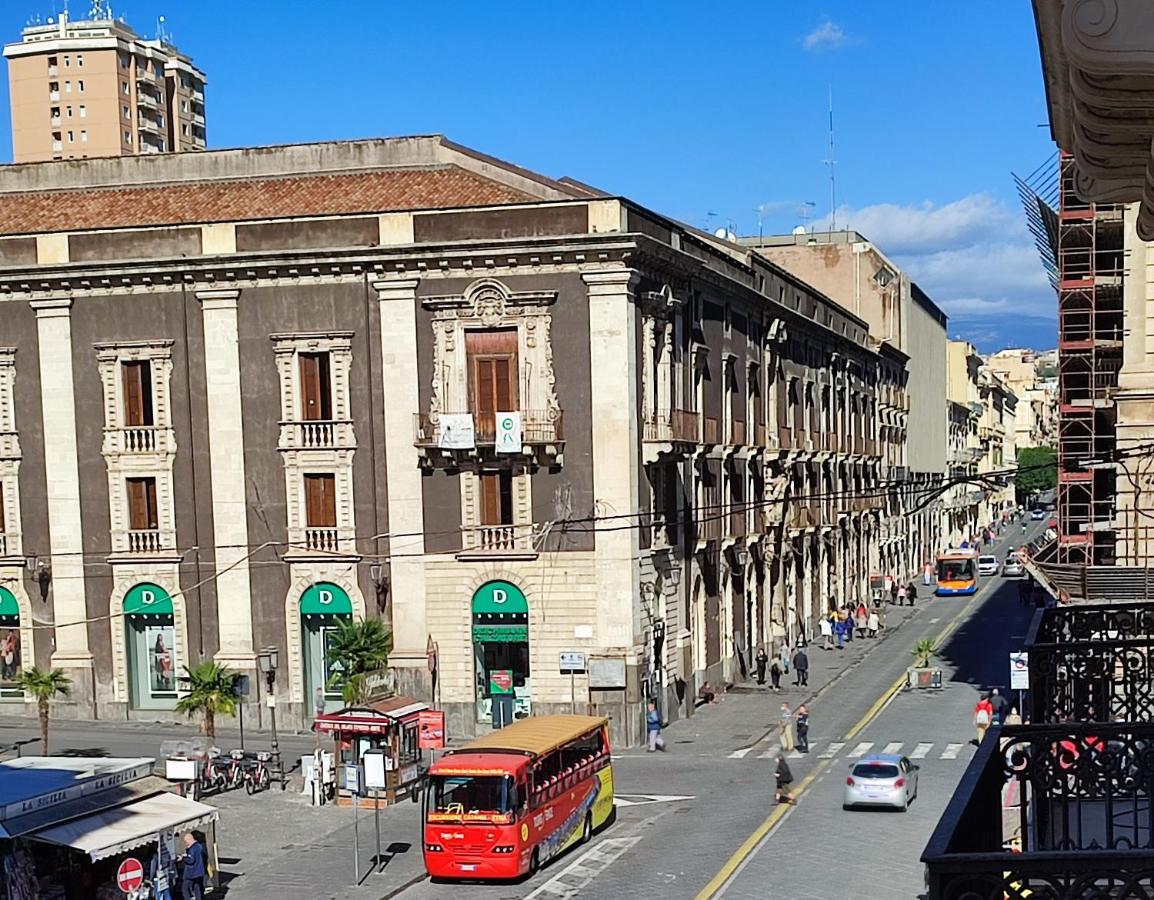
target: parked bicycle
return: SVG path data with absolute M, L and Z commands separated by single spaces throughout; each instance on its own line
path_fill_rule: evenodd
M 247 793 L 251 795 L 259 791 L 267 790 L 271 785 L 271 772 L 268 765 L 272 753 L 267 752 L 257 752 L 255 760 L 246 761 L 244 777 L 244 782 Z

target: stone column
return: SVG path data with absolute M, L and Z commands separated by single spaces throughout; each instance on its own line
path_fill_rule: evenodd
M 390 573 L 391 583 L 399 587 L 393 594 L 392 622 L 395 646 L 390 656 L 390 664 L 402 668 L 424 668 L 427 664 L 426 649 L 429 636 L 426 603 L 425 551 L 422 480 L 419 456 L 414 443 L 413 416 L 420 410 L 417 350 L 417 279 L 408 277 L 377 281 L 372 284 L 378 295 L 384 406 L 383 412 L 387 492 L 388 532 L 404 537 L 390 539 Z
M 590 348 L 593 485 L 598 508 L 604 515 L 627 515 L 639 509 L 638 458 L 639 437 L 636 392 L 639 384 L 637 350 L 637 312 L 632 293 L 639 276 L 631 269 L 584 272 L 583 278 L 588 287 Z M 639 542 L 637 529 L 630 528 L 596 533 L 596 565 L 600 607 L 600 639 L 607 650 L 622 651 L 633 661 L 636 637 L 640 634 L 639 584 L 638 568 Z
M 83 556 L 83 539 L 77 452 L 77 439 L 70 310 L 73 302 L 71 298 L 31 301 L 37 321 L 48 521 L 51 547 L 51 584 L 55 629 L 55 648 L 51 658 L 51 666 L 63 669 L 73 682 L 72 697 L 80 714 L 94 711 L 93 657 L 89 647 Z
M 217 661 L 238 670 L 252 670 L 254 665 L 252 598 L 248 557 L 251 552 L 247 515 L 246 487 L 237 313 L 239 289 L 197 290 L 196 296 L 202 307 L 212 503 L 214 531 L 218 635 Z

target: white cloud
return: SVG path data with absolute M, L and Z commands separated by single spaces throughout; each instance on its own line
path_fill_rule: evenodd
M 849 37 L 841 26 L 825 18 L 821 23 L 803 38 L 802 42 L 804 49 L 812 51 L 819 51 L 836 49 L 844 45 L 849 41 Z
M 837 225 L 858 231 L 901 266 L 950 317 L 950 336 L 960 333 L 985 343 L 996 343 L 994 336 L 1012 343 L 1015 332 L 1047 332 L 1056 316 L 1056 300 L 1020 211 L 1004 201 L 985 193 L 977 193 L 940 205 L 930 202 L 906 205 L 883 203 L 856 209 L 845 208 L 838 211 Z

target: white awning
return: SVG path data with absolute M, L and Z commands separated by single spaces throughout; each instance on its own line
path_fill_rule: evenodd
M 57 825 L 26 835 L 30 839 L 73 848 L 86 854 L 93 860 L 99 860 L 145 844 L 157 842 L 159 833 L 168 830 L 186 830 L 204 825 L 218 818 L 218 809 L 169 793 L 160 793 L 155 795 Z

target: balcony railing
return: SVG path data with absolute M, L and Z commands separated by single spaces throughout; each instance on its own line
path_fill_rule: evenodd
M 1154 820 L 1149 793 L 1154 780 L 1154 758 L 1147 751 L 1154 739 L 1154 724 L 1069 723 L 1064 725 L 992 726 L 969 765 L 924 852 L 928 900 L 1001 900 L 1005 898 L 1045 897 L 1054 900 L 1101 900 L 1149 896 L 1154 880 Z
M 482 525 L 463 529 L 463 545 L 465 549 L 486 553 L 531 552 L 533 548 L 533 525 Z
M 699 419 L 697 413 L 686 410 L 671 408 L 647 413 L 643 426 L 643 440 L 647 442 L 662 443 L 676 443 L 697 444 L 699 436 Z
M 168 429 L 152 426 L 131 426 L 133 427 L 105 429 L 105 452 L 126 453 L 124 454 L 166 452 L 168 448 Z
M 281 429 L 280 444 L 281 449 L 316 449 L 349 448 L 355 446 L 352 422 L 348 420 L 312 420 L 310 421 L 283 421 L 279 424 Z
M 452 443 L 443 427 L 444 416 L 455 415 L 472 415 L 475 445 L 478 447 L 495 446 L 497 434 L 497 422 L 495 413 L 471 413 L 466 411 L 458 414 L 447 413 L 434 415 L 423 413 L 415 414 L 415 443 L 417 447 L 457 449 L 446 445 Z M 521 410 L 521 442 L 525 445 L 539 445 L 556 444 L 563 441 L 562 414 L 557 410 Z
M 747 442 L 747 427 L 745 421 L 735 419 L 730 422 L 729 435 L 729 444 L 736 446 L 744 446 Z
M 174 549 L 166 546 L 161 531 L 153 529 L 146 530 L 127 530 L 127 550 L 133 554 L 151 554 Z
M 303 548 L 309 551 L 328 553 L 341 553 L 341 543 L 338 529 L 334 527 L 305 527 L 303 531 Z

